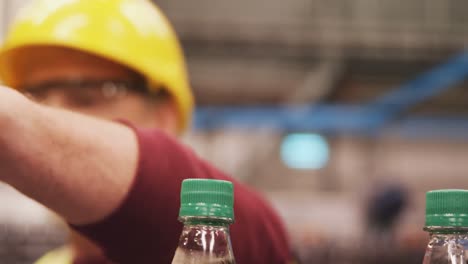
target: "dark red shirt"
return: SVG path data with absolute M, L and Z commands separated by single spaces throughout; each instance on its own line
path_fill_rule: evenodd
M 98 223 L 74 228 L 101 246 L 109 259 L 116 263 L 125 264 L 170 264 L 174 254 L 183 225 L 177 220 L 180 201 L 180 192 L 181 182 L 187 178 L 204 178 L 228 180 L 233 182 L 235 187 L 235 222 L 231 227 L 231 239 L 236 260 L 238 264 L 284 264 L 290 261 L 290 249 L 283 224 L 272 208 L 255 191 L 222 173 L 199 158 L 191 151 L 177 142 L 172 138 L 157 130 L 145 130 L 135 129 L 139 145 L 139 161 L 136 176 L 131 190 L 122 205 L 108 218 Z

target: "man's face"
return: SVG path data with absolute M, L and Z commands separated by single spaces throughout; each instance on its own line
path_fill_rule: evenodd
M 110 120 L 121 119 L 127 120 L 138 126 L 149 127 L 159 127 L 172 133 L 176 131 L 176 115 L 172 109 L 170 100 L 159 102 L 155 99 L 149 97 L 144 88 L 144 81 L 142 77 L 131 70 L 114 62 L 90 55 L 82 52 L 54 47 L 42 47 L 28 53 L 27 61 L 22 62 L 23 66 L 21 89 L 33 99 L 43 104 L 67 109 Z

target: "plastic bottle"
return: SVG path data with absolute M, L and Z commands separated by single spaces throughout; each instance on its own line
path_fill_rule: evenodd
M 235 262 L 230 238 L 229 227 L 234 221 L 233 202 L 233 186 L 231 182 L 225 181 L 201 179 L 188 179 L 182 182 L 181 197 L 181 206 L 179 214 L 179 219 L 184 225 L 182 233 L 179 240 L 179 244 L 172 262 L 172 264 L 234 264 Z
M 426 196 L 426 222 L 425 231 L 430 232 L 430 240 L 426 249 L 423 264 L 466 264 L 468 259 L 468 190 L 437 190 L 428 192 Z

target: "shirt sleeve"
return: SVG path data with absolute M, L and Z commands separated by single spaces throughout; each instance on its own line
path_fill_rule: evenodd
M 134 264 L 171 263 L 183 225 L 177 220 L 180 201 L 180 190 L 181 182 L 187 178 L 206 178 L 228 180 L 234 182 L 235 196 L 235 212 L 236 220 L 231 229 L 231 239 L 236 260 L 238 264 L 281 264 L 288 263 L 290 259 L 290 252 L 286 234 L 281 220 L 266 202 L 256 193 L 246 186 L 227 176 L 200 159 L 192 152 L 169 136 L 158 130 L 142 130 L 134 128 L 139 143 L 139 158 L 137 170 L 131 190 L 119 208 L 108 217 L 97 223 L 81 226 L 71 226 L 76 230 L 100 245 L 108 257 L 114 262 L 124 264 Z

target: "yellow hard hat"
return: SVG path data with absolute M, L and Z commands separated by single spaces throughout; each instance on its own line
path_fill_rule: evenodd
M 66 47 L 90 53 L 111 60 L 135 70 L 146 77 L 151 91 L 164 87 L 172 96 L 177 104 L 180 116 L 180 127 L 181 131 L 187 127 L 190 122 L 193 105 L 193 99 L 187 75 L 183 53 L 175 33 L 167 19 L 157 7 L 148 0 L 35 0 L 21 10 L 13 23 L 7 36 L 2 50 L 0 54 L 0 77 L 5 84 L 12 87 L 18 87 L 21 82 L 20 66 L 14 63 L 19 56 L 26 56 L 27 51 L 39 46 L 55 46 Z

